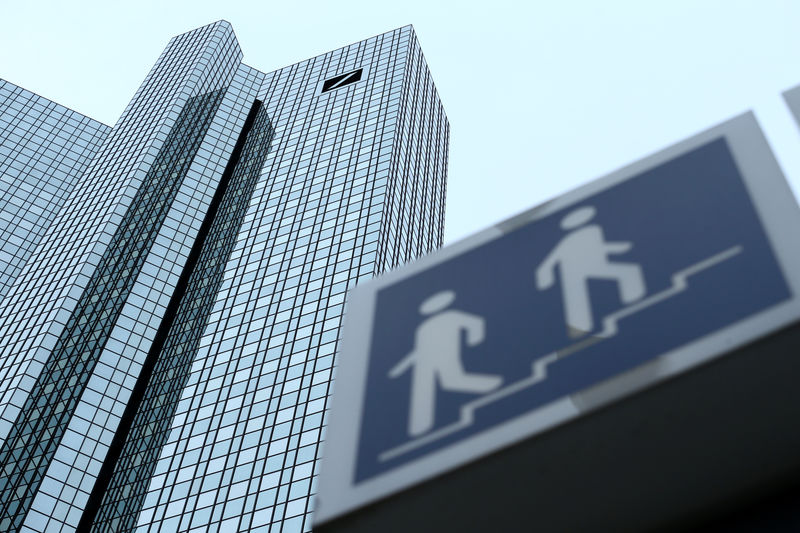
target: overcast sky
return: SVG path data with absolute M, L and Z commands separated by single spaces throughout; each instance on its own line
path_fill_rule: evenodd
M 800 136 L 781 98 L 781 92 L 800 83 L 800 2 L 787 0 L 734 1 L 548 1 L 436 2 L 429 0 L 299 2 L 139 1 L 134 3 L 2 1 L 3 30 L 0 34 L 0 77 L 106 123 L 114 123 L 171 36 L 222 18 L 232 22 L 247 64 L 267 72 L 405 24 L 414 24 L 452 127 L 445 242 L 452 242 L 747 110 L 754 109 L 796 193 L 800 190 Z

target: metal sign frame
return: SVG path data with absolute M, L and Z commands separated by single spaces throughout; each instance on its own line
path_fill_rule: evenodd
M 800 209 L 753 114 L 745 113 L 677 144 L 529 210 L 403 267 L 356 287 L 349 295 L 325 443 L 314 518 L 314 524 L 321 524 L 364 505 L 463 465 L 488 454 L 545 431 L 655 383 L 686 371 L 800 319 L 800 249 L 795 235 L 800 227 Z M 376 296 L 380 290 L 500 237 L 515 229 L 579 202 L 721 137 L 726 140 L 792 295 L 790 299 L 659 356 L 651 362 L 587 389 L 593 402 L 579 411 L 566 397 L 512 419 L 360 483 L 354 482 Z

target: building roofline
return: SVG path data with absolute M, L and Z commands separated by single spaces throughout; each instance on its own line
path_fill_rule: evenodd
M 60 103 L 37 92 L 27 88 L 23 86 L 13 82 L 5 78 L 0 78 L 0 81 L 3 81 L 21 89 L 27 91 L 36 96 L 40 98 L 44 99 L 57 105 L 67 110 L 82 116 L 97 123 L 107 127 L 110 129 L 114 126 L 109 125 L 86 114 L 78 111 L 70 107 Z
M 410 28 L 411 32 L 416 36 L 416 32 L 414 29 L 413 24 L 406 24 L 386 31 L 375 34 L 365 38 L 354 41 L 350 43 L 309 57 L 283 66 L 262 72 L 269 73 L 275 72 L 306 62 L 311 59 L 336 52 L 343 49 L 348 48 L 361 42 L 406 28 Z M 258 70 L 262 70 L 260 68 L 252 67 Z

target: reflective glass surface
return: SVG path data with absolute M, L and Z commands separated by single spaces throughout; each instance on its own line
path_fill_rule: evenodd
M 0 169 L 20 200 L 0 205 L 0 216 L 12 221 L 0 257 L 0 531 L 73 531 L 78 527 L 101 531 L 308 531 L 339 332 L 349 287 L 442 245 L 449 126 L 412 27 L 403 27 L 266 74 L 245 65 L 230 24 L 222 21 L 173 37 L 114 127 L 105 127 L 4 82 L 0 86 L 0 127 L 12 132 L 0 143 Z M 57 151 L 71 157 L 50 162 Z
M 267 74 L 261 95 L 275 127 L 275 140 L 251 200 L 177 410 L 146 495 L 136 530 L 223 531 L 301 531 L 310 529 L 310 512 L 339 330 L 348 287 L 441 245 L 448 125 L 411 27 L 405 27 Z M 363 78 L 340 88 L 321 92 L 325 80 L 363 67 Z
M 6 456 L 0 490 L 12 490 L 18 497 L 6 500 L 0 527 L 36 531 L 77 525 L 125 405 L 214 190 L 245 118 L 225 111 L 224 101 L 237 102 L 226 90 L 240 65 L 241 53 L 229 24 L 220 22 L 174 37 L 78 180 L 0 306 L 0 375 L 0 436 Z M 75 351 L 76 366 L 58 350 L 72 343 L 86 342 Z M 217 100 L 199 113 L 191 110 L 190 102 Z M 72 327 L 85 331 L 78 338 L 64 332 Z M 148 245 L 142 248 L 133 244 L 146 234 Z M 130 252 L 114 255 L 115 242 Z M 155 193 L 167 186 L 171 191 L 168 196 Z M 18 423 L 34 416 L 36 424 Z M 100 329 L 84 330 L 91 321 Z M 32 402 L 46 410 L 28 409 Z
M 6 81 L 0 78 L 0 301 L 6 294 L 37 244 L 101 143 L 110 131 L 109 127 Z

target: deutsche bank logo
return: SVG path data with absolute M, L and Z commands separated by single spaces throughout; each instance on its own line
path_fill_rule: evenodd
M 506 232 L 503 236 L 376 291 L 358 446 L 353 482 L 360 483 L 559 400 L 571 399 L 579 410 L 581 391 L 638 367 L 684 345 L 793 297 L 725 138 L 719 138 L 551 214 Z
M 324 93 L 360 81 L 362 78 L 363 72 L 363 68 L 359 68 L 359 69 L 343 74 L 335 76 L 324 81 L 320 92 Z

